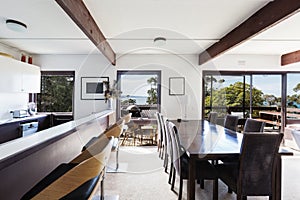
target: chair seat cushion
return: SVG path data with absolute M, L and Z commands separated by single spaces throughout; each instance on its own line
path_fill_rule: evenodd
M 57 179 L 76 166 L 78 164 L 70 163 L 65 163 L 61 164 L 57 167 L 49 174 L 39 182 L 30 190 L 20 199 L 24 200 L 30 199 L 32 198 L 37 194 L 43 190 Z
M 83 200 L 88 199 L 91 195 L 100 178 L 100 175 L 99 175 L 87 181 L 83 184 L 81 185 L 77 188 L 68 194 L 61 198 L 59 199 L 64 200 Z

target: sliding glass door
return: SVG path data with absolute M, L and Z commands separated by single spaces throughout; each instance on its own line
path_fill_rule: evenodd
M 278 120 L 280 120 L 281 112 L 281 102 L 282 79 L 281 74 L 270 74 L 267 72 L 252 72 L 247 73 L 243 72 L 204 72 L 204 91 L 203 95 L 204 107 L 204 117 L 207 117 L 207 114 L 213 111 L 218 113 L 218 118 L 223 118 L 227 113 L 240 116 L 239 117 L 244 119 L 249 117 L 254 118 L 260 118 L 262 114 L 272 111 L 272 114 L 276 114 Z

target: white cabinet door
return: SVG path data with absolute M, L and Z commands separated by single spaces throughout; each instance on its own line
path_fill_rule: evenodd
M 22 85 L 21 92 L 32 93 L 40 93 L 40 87 L 41 77 L 40 68 L 36 66 L 32 65 L 31 66 L 27 66 L 22 69 Z
M 22 80 L 20 72 L 21 68 L 17 65 L 15 65 L 12 61 L 11 63 L 12 58 L 8 58 L 1 56 L 0 61 L 0 92 L 20 92 L 20 89 L 22 85 Z
M 39 93 L 40 91 L 40 81 L 41 77 L 40 72 L 40 68 L 36 66 L 9 58 L 2 56 L 0 56 L 0 92 L 5 92 L 5 93 L 9 92 L 14 92 L 35 93 Z

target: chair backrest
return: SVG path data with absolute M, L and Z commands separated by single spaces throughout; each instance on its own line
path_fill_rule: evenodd
M 263 132 L 265 124 L 266 123 L 253 119 L 247 118 L 244 126 L 243 132 Z
M 167 128 L 166 124 L 168 120 L 163 117 L 163 115 L 160 115 L 161 122 L 163 134 L 163 140 L 165 151 L 168 153 L 166 154 L 170 154 L 170 149 L 168 145 L 169 145 L 170 139 L 169 133 Z
M 116 138 L 117 138 L 122 134 L 123 130 L 123 128 L 125 121 L 124 119 L 121 119 L 119 120 L 105 131 L 104 133 L 107 137 L 111 137 L 112 136 Z
M 104 150 L 107 146 L 108 144 L 112 142 L 113 138 L 114 137 L 110 137 L 108 138 L 105 134 L 101 134 L 99 137 L 95 137 L 90 140 L 85 146 L 84 150 L 76 157 L 69 163 L 80 163 L 98 154 Z
M 245 133 L 243 136 L 243 141 L 242 141 L 239 171 L 239 176 L 237 186 L 237 192 L 244 195 L 248 195 L 257 196 L 257 195 L 266 196 L 272 195 L 272 184 L 274 184 L 275 170 L 276 162 L 276 158 L 283 135 L 284 134 L 278 133 Z
M 174 123 L 167 121 L 167 125 L 168 131 L 170 135 L 170 143 L 169 148 L 170 146 L 171 152 L 172 152 L 170 158 L 171 156 L 171 162 L 172 162 L 175 169 L 179 174 L 180 170 L 180 159 L 179 144 L 180 146 L 179 141 L 177 133 L 177 129 Z
M 236 131 L 238 122 L 238 118 L 239 118 L 238 116 L 230 115 L 226 115 L 224 122 L 224 127 L 231 130 Z
M 155 115 L 156 117 L 158 127 L 158 131 L 159 135 L 158 133 L 158 138 L 160 142 L 160 145 L 162 145 L 164 135 L 163 137 L 163 131 L 162 127 L 163 128 L 161 120 L 161 116 L 159 115 L 162 115 L 158 112 L 157 111 Z
M 300 150 L 300 130 L 293 130 L 292 133 L 296 143 L 298 146 Z
M 218 113 L 216 112 L 210 112 L 208 116 L 208 121 L 211 123 L 216 124 L 217 123 L 217 119 Z
M 126 124 L 130 122 L 132 114 L 133 113 L 128 113 L 130 114 L 127 114 L 121 118 L 125 119 L 124 120 L 125 125 Z

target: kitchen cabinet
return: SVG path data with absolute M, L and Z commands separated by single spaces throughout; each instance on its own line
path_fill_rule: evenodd
M 0 92 L 10 93 L 13 92 L 36 93 L 40 93 L 40 86 L 41 78 L 40 67 L 30 64 L 19 61 L 12 58 L 6 57 L 4 56 L 0 56 Z
M 50 128 L 50 115 L 37 115 L 28 117 L 20 118 L 15 118 L 5 123 L 1 124 L 0 125 L 0 144 L 6 142 L 22 137 L 20 126 L 22 124 L 33 122 L 38 122 L 38 131 L 40 131 Z

